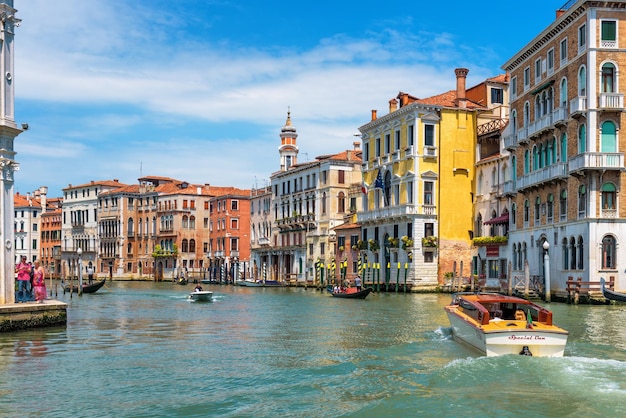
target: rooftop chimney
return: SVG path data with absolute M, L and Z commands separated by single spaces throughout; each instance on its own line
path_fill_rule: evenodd
M 360 142 L 357 141 L 353 142 L 354 151 L 355 150 L 359 150 L 360 148 Z
M 377 119 L 377 110 L 372 110 L 371 113 L 371 121 L 373 121 Z
M 389 113 L 391 113 L 397 110 L 398 103 L 397 99 L 394 98 L 389 101 Z
M 466 77 L 469 71 L 468 69 L 464 68 L 456 68 L 455 71 L 457 81 L 456 86 L 457 106 L 460 108 L 466 108 Z

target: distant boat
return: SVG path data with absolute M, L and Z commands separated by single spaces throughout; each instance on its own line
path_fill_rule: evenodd
M 83 283 L 82 293 L 87 293 L 89 294 L 97 292 L 100 288 L 104 286 L 106 278 L 101 281 L 91 284 L 87 284 Z M 71 292 L 78 293 L 79 287 L 78 285 L 68 284 L 63 287 L 64 292 Z
M 602 290 L 603 294 L 606 299 L 621 302 L 626 302 L 626 293 L 623 293 L 608 289 L 605 286 L 605 280 L 604 278 L 600 278 Z
M 195 301 L 199 301 L 208 302 L 212 301 L 213 292 L 211 291 L 194 291 L 189 294 L 189 298 Z
M 244 281 L 244 285 L 248 287 L 281 287 L 285 286 L 284 282 L 277 281 L 271 280 L 257 280 L 247 279 Z
M 203 284 L 218 284 L 219 282 L 217 280 L 213 279 L 202 279 L 201 282 Z
M 339 298 L 360 299 L 364 299 L 372 292 L 372 288 L 366 288 L 358 291 L 356 287 L 352 287 L 346 289 L 342 291 L 334 291 L 330 290 L 331 295 L 334 297 Z

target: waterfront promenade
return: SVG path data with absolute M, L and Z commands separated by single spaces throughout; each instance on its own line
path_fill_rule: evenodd
M 451 339 L 449 327 L 443 308 L 450 295 L 432 294 L 373 293 L 365 300 L 341 300 L 310 288 L 255 288 L 203 285 L 214 292 L 214 303 L 194 303 L 186 298 L 194 285 L 181 286 L 168 282 L 113 282 L 94 295 L 58 294 L 59 301 L 67 304 L 67 326 L 0 334 L 3 378 L 0 384 L 0 410 L 5 416 L 88 417 L 207 417 L 272 417 L 507 416 L 591 416 L 614 417 L 626 416 L 626 335 L 621 331 L 626 320 L 626 308 L 618 305 L 605 306 L 550 304 L 556 323 L 571 331 L 564 358 L 531 358 L 520 356 L 486 358 Z M 24 395 L 37 388 L 36 401 Z

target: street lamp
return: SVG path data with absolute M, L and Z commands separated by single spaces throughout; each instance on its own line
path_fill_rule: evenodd
M 82 277 L 82 249 L 79 247 L 76 252 L 78 257 L 79 278 L 79 285 L 78 292 L 79 296 L 82 296 L 82 284 L 83 286 Z
M 547 240 L 543 242 L 544 256 L 544 267 L 545 289 L 545 301 L 549 303 L 551 299 L 550 280 L 549 252 L 548 251 L 550 246 Z

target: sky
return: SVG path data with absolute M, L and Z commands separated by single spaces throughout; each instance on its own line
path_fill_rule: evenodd
M 30 125 L 15 141 L 16 160 L 21 167 L 15 174 L 15 191 L 24 194 L 48 185 L 50 197 L 62 196 L 62 188 L 100 180 L 118 179 L 123 183 L 136 184 L 140 176 L 166 176 L 193 183 L 246 189 L 268 185 L 271 174 L 279 169 L 280 131 L 290 110 L 292 123 L 298 132 L 299 162 L 313 161 L 315 157 L 352 149 L 359 127 L 370 121 L 372 109 L 377 109 L 379 118 L 388 112 L 388 101 L 402 91 L 421 98 L 456 89 L 454 68 L 468 67 L 468 88 L 503 72 L 502 65 L 555 20 L 555 12 L 566 0 L 503 2 L 449 0 L 445 2 L 316 1 L 146 0 L 13 0 L 21 26 L 15 29 L 15 123 Z

